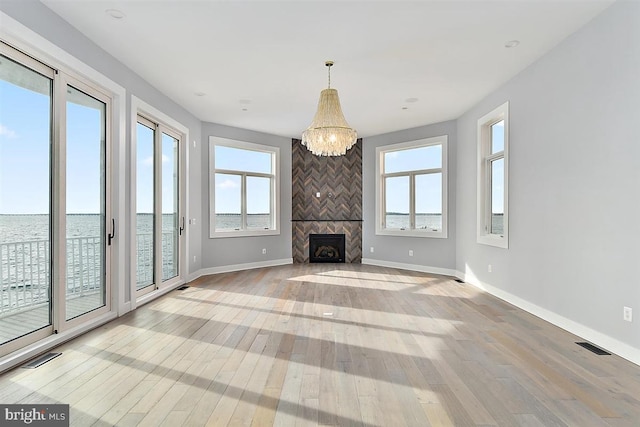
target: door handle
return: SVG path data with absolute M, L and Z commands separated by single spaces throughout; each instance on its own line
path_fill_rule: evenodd
M 185 218 L 183 215 L 182 220 L 182 224 L 183 225 L 179 226 L 179 235 L 182 235 L 183 230 L 184 232 L 185 226 Z
M 107 236 L 107 244 L 110 246 L 112 242 L 112 241 L 115 237 L 115 220 L 116 219 L 112 218 L 112 226 L 111 231 Z

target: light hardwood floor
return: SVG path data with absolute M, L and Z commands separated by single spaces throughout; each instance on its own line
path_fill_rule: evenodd
M 442 276 L 354 264 L 309 264 L 268 268 L 203 277 L 189 284 L 189 289 L 172 292 L 123 317 L 55 349 L 63 355 L 34 370 L 16 369 L 0 376 L 0 403 L 70 403 L 72 425 L 81 426 L 202 426 L 252 425 L 404 426 L 640 426 L 640 367 L 616 356 L 598 356 L 574 344 L 581 339 L 474 288 Z

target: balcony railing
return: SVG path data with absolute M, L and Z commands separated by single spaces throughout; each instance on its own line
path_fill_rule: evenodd
M 48 240 L 25 241 L 27 242 L 0 243 L 0 317 L 3 317 L 50 302 L 50 276 L 51 266 L 50 245 Z M 103 268 L 104 264 L 101 237 L 74 237 L 67 239 L 67 270 L 66 299 L 102 292 Z M 153 233 L 137 234 L 137 283 L 153 283 Z M 171 277 L 177 266 L 176 232 L 162 232 L 163 277 Z

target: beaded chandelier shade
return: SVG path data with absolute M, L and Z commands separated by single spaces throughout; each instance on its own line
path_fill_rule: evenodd
M 336 156 L 345 155 L 347 151 L 356 143 L 357 137 L 357 132 L 349 126 L 342 112 L 337 89 L 330 89 L 330 68 L 333 64 L 332 60 L 325 63 L 329 71 L 329 82 L 328 89 L 322 90 L 321 93 L 317 111 L 310 126 L 302 133 L 302 144 L 306 146 L 309 151 L 318 156 Z

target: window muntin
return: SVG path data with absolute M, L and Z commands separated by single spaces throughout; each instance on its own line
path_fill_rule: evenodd
M 478 208 L 477 241 L 481 243 L 504 248 L 508 248 L 508 104 L 507 102 L 478 120 Z
M 447 238 L 447 195 L 446 186 L 447 146 L 447 136 L 437 137 L 380 147 L 377 150 L 376 212 L 376 234 Z
M 210 166 L 212 179 L 210 186 L 210 237 L 232 237 L 279 234 L 278 207 L 278 198 L 279 178 L 277 173 L 279 160 L 279 148 L 214 137 L 210 137 Z

